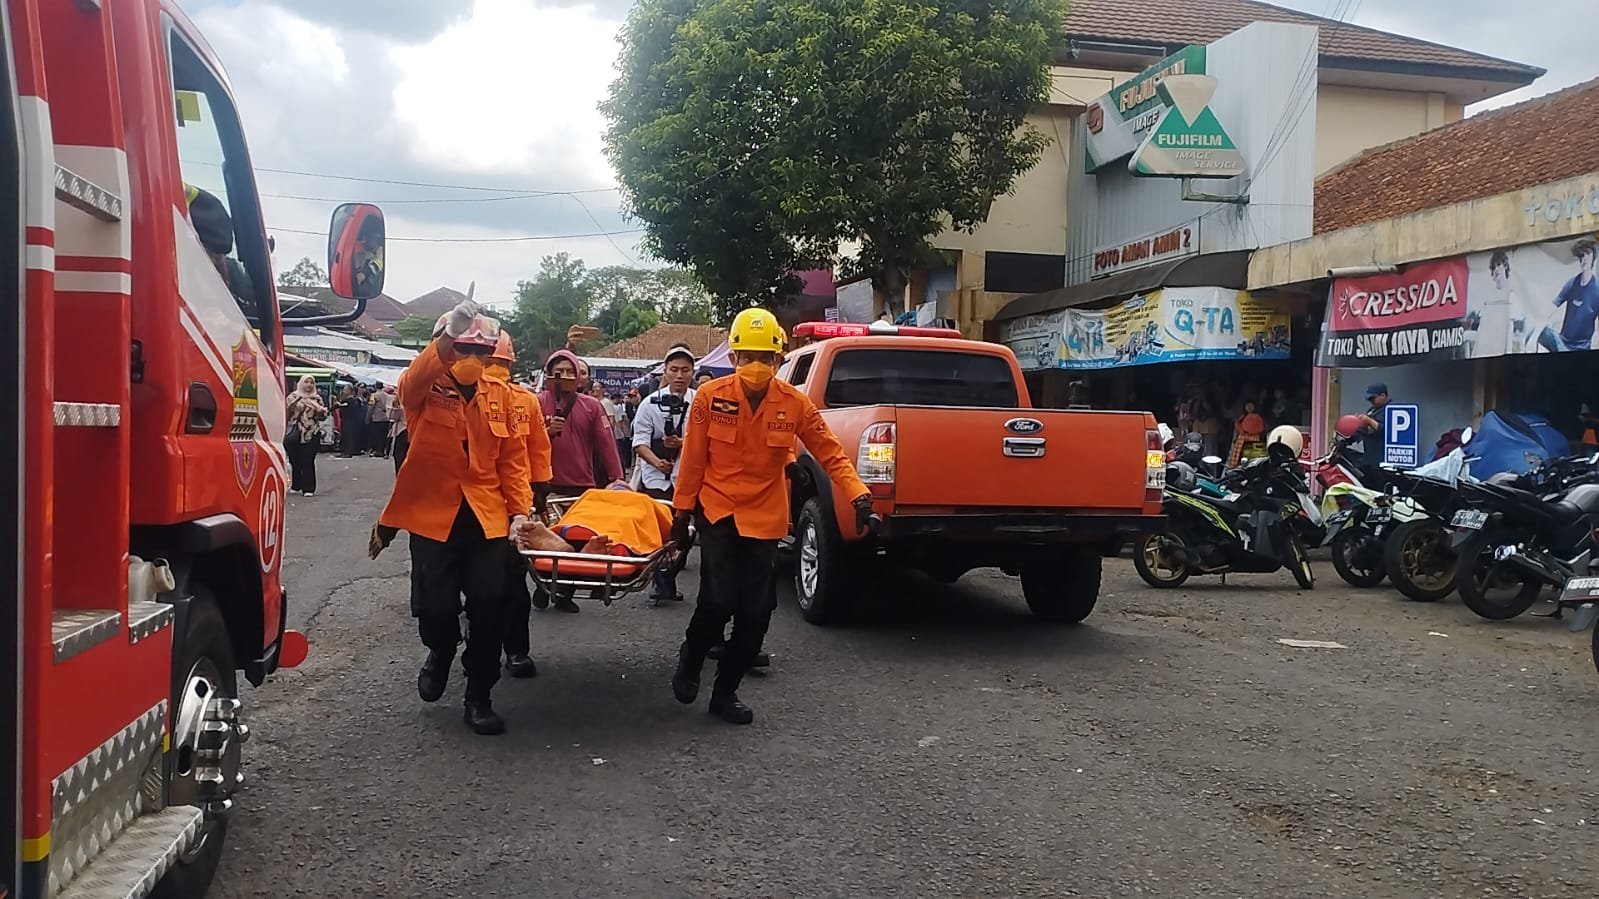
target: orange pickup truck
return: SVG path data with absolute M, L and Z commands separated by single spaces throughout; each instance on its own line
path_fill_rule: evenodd
M 848 619 L 863 567 L 888 561 L 922 569 L 933 577 L 950 583 L 973 569 L 995 567 L 1020 578 L 1028 607 L 1042 620 L 1075 623 L 1089 616 L 1099 595 L 1103 557 L 1116 552 L 1135 534 L 1159 529 L 1165 462 L 1156 421 L 1148 413 L 1033 409 L 1017 359 L 1006 346 L 964 339 L 955 330 L 832 323 L 804 323 L 795 327 L 796 343 L 810 342 L 788 355 L 777 376 L 806 392 L 842 441 L 885 521 L 877 538 L 857 537 L 850 499 L 833 488 L 815 460 L 804 454 L 790 470 L 793 548 L 797 557 L 797 598 L 804 618 L 819 625 Z

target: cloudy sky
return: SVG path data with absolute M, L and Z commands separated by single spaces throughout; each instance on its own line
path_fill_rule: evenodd
M 533 276 L 542 255 L 564 250 L 597 265 L 639 263 L 638 235 L 618 212 L 613 175 L 602 155 L 598 104 L 612 78 L 617 34 L 629 0 L 185 0 L 184 4 L 223 60 L 240 104 L 281 270 L 303 256 L 324 259 L 327 219 L 335 203 L 351 200 L 379 201 L 389 219 L 388 293 L 405 300 L 444 284 L 462 289 L 475 279 L 479 296 L 492 302 L 508 300 L 517 280 Z M 1486 0 L 1283 0 L 1282 5 L 1331 16 L 1354 5 L 1353 22 L 1542 66 L 1550 73 L 1532 89 L 1508 97 L 1516 101 L 1599 75 L 1588 28 L 1593 0 L 1546 0 L 1518 5 Z M 557 239 L 514 239 L 549 235 L 581 235 Z

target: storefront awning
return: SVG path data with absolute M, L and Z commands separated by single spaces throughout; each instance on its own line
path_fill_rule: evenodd
M 1243 289 L 1247 279 L 1251 249 L 1208 254 L 1143 267 L 1081 284 L 1017 298 L 1005 306 L 995 317 L 994 321 L 1002 321 L 1069 308 L 1083 307 L 1099 302 L 1122 299 L 1162 287 L 1192 287 L 1209 286 Z

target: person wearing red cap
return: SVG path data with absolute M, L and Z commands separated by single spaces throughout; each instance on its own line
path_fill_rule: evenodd
M 551 439 L 552 453 L 552 476 L 550 484 L 537 497 L 541 502 L 546 496 L 577 497 L 601 482 L 609 484 L 621 482 L 625 477 L 610 423 L 603 407 L 596 399 L 581 392 L 579 377 L 588 370 L 571 350 L 560 349 L 550 355 L 544 365 L 545 389 L 539 393 L 540 408 Z M 559 611 L 575 613 L 579 610 L 568 589 L 555 598 L 555 606 Z M 533 598 L 533 606 L 542 609 L 549 605 L 551 599 L 540 589 Z
M 515 432 L 511 389 L 506 383 L 484 376 L 486 358 L 494 351 L 500 331 L 498 322 L 480 315 L 480 307 L 470 298 L 442 317 L 434 338 L 401 375 L 399 391 L 411 437 L 410 447 L 374 534 L 374 556 L 399 529 L 410 533 L 412 613 L 429 654 L 418 675 L 417 688 L 422 701 L 433 703 L 443 695 L 461 634 L 459 622 L 463 598 L 469 624 L 462 661 L 466 676 L 464 719 L 474 733 L 489 735 L 503 733 L 506 723 L 492 708 L 490 692 L 499 679 L 507 595 L 505 577 L 514 540 L 527 526 L 534 502 L 526 437 Z

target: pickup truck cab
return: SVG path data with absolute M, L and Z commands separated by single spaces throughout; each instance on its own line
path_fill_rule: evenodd
M 877 537 L 858 537 L 849 498 L 837 492 L 814 459 L 802 454 L 791 473 L 792 540 L 797 559 L 796 591 L 802 615 L 814 624 L 838 623 L 848 618 L 864 567 L 887 562 L 919 568 L 938 580 L 953 582 L 972 569 L 996 567 L 1018 578 L 1032 613 L 1047 621 L 1077 623 L 1088 616 L 1098 600 L 1103 556 L 1115 553 L 1134 535 L 1160 528 L 1165 463 L 1157 423 L 1147 412 L 1033 409 L 1017 359 L 1007 347 L 963 338 L 957 330 L 814 322 L 795 327 L 796 349 L 782 363 L 777 376 L 805 392 L 843 443 L 885 521 Z

